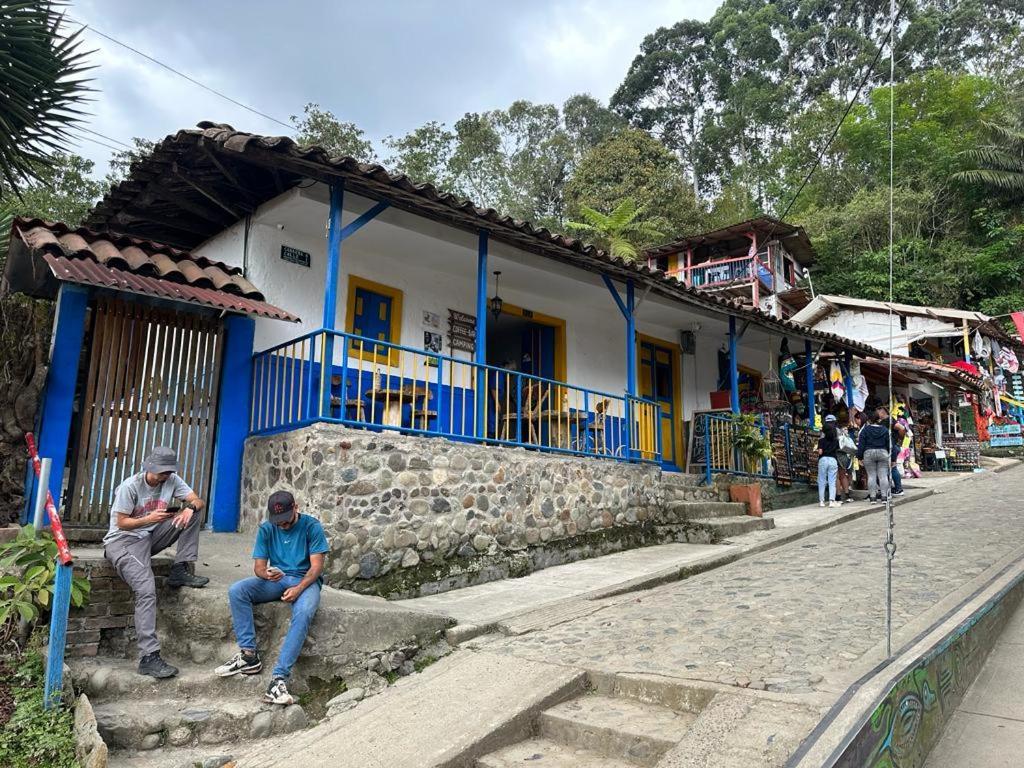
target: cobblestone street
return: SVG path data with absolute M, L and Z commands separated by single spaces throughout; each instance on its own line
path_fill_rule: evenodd
M 632 595 L 607 600 L 602 610 L 543 630 L 486 643 L 487 650 L 524 658 L 609 672 L 654 674 L 788 692 L 810 692 L 848 676 L 850 667 L 885 638 L 883 516 L 880 512 L 684 581 Z M 948 485 L 942 493 L 896 508 L 898 553 L 894 565 L 894 632 L 1024 543 L 1024 467 Z

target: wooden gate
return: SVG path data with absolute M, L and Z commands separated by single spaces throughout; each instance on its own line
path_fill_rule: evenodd
M 207 499 L 210 484 L 223 329 L 217 317 L 150 307 L 136 303 L 100 298 L 91 312 L 88 364 L 79 380 L 79 421 L 67 499 L 68 525 L 77 528 L 81 538 L 91 538 L 84 529 L 107 529 L 114 490 L 123 479 L 140 470 L 143 458 L 154 446 L 169 446 L 178 453 L 181 477 L 202 497 Z

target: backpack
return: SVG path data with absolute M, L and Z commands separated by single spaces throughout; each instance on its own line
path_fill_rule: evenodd
M 838 435 L 839 451 L 852 455 L 857 453 L 857 445 L 846 430 L 841 430 Z

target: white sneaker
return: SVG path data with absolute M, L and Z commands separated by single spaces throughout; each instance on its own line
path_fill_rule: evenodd
M 271 683 L 263 697 L 263 701 L 267 703 L 282 705 L 289 705 L 294 703 L 294 698 L 288 691 L 285 680 L 281 678 L 275 678 Z
M 826 502 L 824 501 L 820 501 L 819 503 L 819 507 L 824 508 L 826 507 Z
M 835 508 L 840 507 L 842 506 L 841 502 L 835 501 L 831 501 L 828 506 L 831 508 Z

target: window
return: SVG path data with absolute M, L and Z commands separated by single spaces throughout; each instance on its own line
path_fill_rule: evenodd
M 366 339 L 384 341 L 396 344 L 400 343 L 402 291 L 394 288 L 369 281 L 353 275 L 349 277 L 349 287 L 346 328 L 348 332 Z M 359 349 L 350 350 L 350 355 L 372 361 L 387 362 L 388 358 L 386 349 L 373 344 L 366 343 L 361 354 Z

